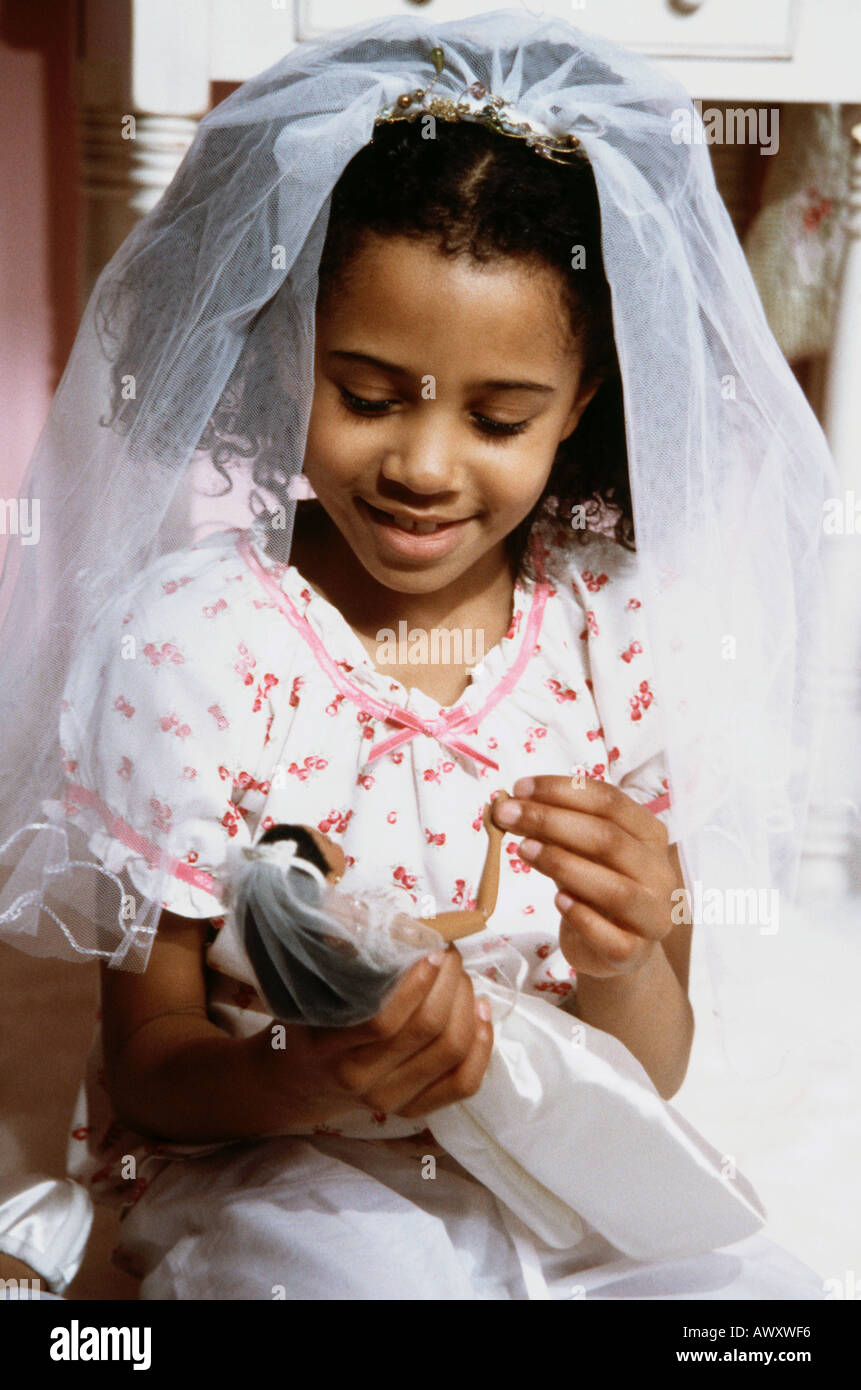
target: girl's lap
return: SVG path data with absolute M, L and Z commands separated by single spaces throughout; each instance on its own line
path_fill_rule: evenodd
M 223 1154 L 173 1165 L 161 1173 L 123 1222 L 121 1248 L 147 1270 L 141 1288 L 142 1298 L 349 1299 L 453 1299 L 521 1297 L 519 1269 L 492 1196 L 468 1175 L 439 1166 L 434 1179 L 421 1178 L 421 1153 L 415 1161 L 388 1151 L 386 1143 L 287 1138 L 236 1146 L 230 1161 Z
M 649 1299 L 733 1300 L 822 1298 L 822 1279 L 762 1234 L 720 1250 L 682 1260 L 643 1264 L 628 1259 L 593 1230 L 572 1250 L 554 1251 L 524 1231 L 487 1190 L 446 1155 L 433 1159 L 416 1142 L 384 1143 L 328 1137 L 275 1139 L 234 1146 L 231 1153 L 173 1163 L 155 1180 L 123 1222 L 121 1247 L 145 1271 L 140 1294 L 143 1299 L 216 1300 L 400 1300 Z

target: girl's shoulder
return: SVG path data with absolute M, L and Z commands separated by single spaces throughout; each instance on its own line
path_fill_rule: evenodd
M 69 787 L 59 811 L 87 835 L 90 849 L 114 875 L 127 868 L 140 891 L 182 916 L 211 916 L 221 910 L 212 883 L 224 876 L 226 847 L 247 845 L 264 803 L 267 780 L 278 750 L 272 728 L 285 703 L 278 677 L 266 669 L 264 656 L 273 646 L 266 623 L 275 621 L 265 592 L 244 562 L 234 536 L 219 536 L 200 546 L 159 557 L 101 612 L 72 664 L 61 705 L 60 744 Z M 292 674 L 290 645 L 278 650 L 278 675 Z
M 259 564 L 260 551 L 252 545 L 248 533 L 219 533 L 196 545 L 160 556 L 146 567 L 126 588 L 103 604 L 89 631 L 90 655 L 102 646 L 108 655 L 119 647 L 127 660 L 137 656 L 136 647 L 156 665 L 179 664 L 179 659 L 209 663 L 221 649 L 240 650 L 253 637 L 259 639 L 277 624 L 281 653 L 290 645 L 289 634 L 277 616 L 272 596 L 261 581 L 263 569 L 276 576 L 279 584 L 290 574 L 288 567 Z
M 596 620 L 599 616 L 607 625 L 620 630 L 643 623 L 644 618 L 641 579 L 637 553 L 606 533 L 586 532 L 556 544 L 546 551 L 546 571 L 551 589 L 568 621 L 581 622 L 585 632 L 595 635 Z
M 588 530 L 574 533 L 552 548 L 549 570 L 551 580 L 567 582 L 578 592 L 586 595 L 603 591 L 614 592 L 620 582 L 628 584 L 639 575 L 638 554 L 607 533 Z
M 606 755 L 600 771 L 638 799 L 664 805 L 667 771 L 663 753 L 668 700 L 657 679 L 637 554 L 606 534 L 591 532 L 553 547 L 547 565 L 552 594 L 541 636 L 542 669 L 553 668 L 546 683 L 558 699 L 579 699 L 595 712 L 595 721 L 587 739 L 602 740 Z
M 131 584 L 102 606 L 72 660 L 64 693 L 62 726 L 67 743 L 96 723 L 119 710 L 129 723 L 152 725 L 153 718 L 172 720 L 179 729 L 207 722 L 207 714 L 221 726 L 245 726 L 262 709 L 269 710 L 284 680 L 293 676 L 302 651 L 301 640 L 283 617 L 249 560 L 247 533 L 214 536 L 200 545 L 161 556 L 139 573 Z M 278 670 L 270 674 L 264 667 L 269 653 L 277 652 Z
M 160 556 L 146 567 L 103 611 L 106 617 L 121 608 L 126 625 L 142 615 L 163 616 L 169 621 L 192 622 L 202 619 L 211 621 L 216 614 L 228 612 L 231 607 L 241 605 L 251 587 L 248 570 L 241 557 L 237 535 L 220 533 L 199 544 Z

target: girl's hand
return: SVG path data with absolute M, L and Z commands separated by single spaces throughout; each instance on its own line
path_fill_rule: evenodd
M 456 950 L 451 947 L 436 964 L 430 956 L 412 967 L 371 1022 L 342 1029 L 299 1028 L 287 1024 L 287 1049 L 272 1051 L 267 1067 L 295 1114 L 304 1110 L 296 1088 L 307 1097 L 307 1118 L 336 1118 L 338 1112 L 360 1102 L 373 1109 L 413 1119 L 477 1093 L 490 1059 L 494 1036 L 486 1001 L 475 1001 L 472 983 Z M 258 1038 L 269 1050 L 268 1030 Z
M 527 863 L 553 879 L 559 890 L 554 901 L 561 914 L 560 947 L 566 959 L 581 974 L 605 979 L 640 971 L 672 928 L 673 892 L 682 886 L 677 857 L 668 843 L 668 831 L 654 815 L 614 785 L 592 780 L 577 788 L 568 777 L 542 776 L 517 782 L 514 787 L 515 799 L 501 801 L 492 813 L 498 825 L 526 837 L 517 850 Z

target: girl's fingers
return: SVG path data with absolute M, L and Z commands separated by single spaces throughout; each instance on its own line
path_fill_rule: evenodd
M 402 1113 L 402 1107 L 436 1083 L 458 1071 L 470 1056 L 479 1023 L 471 981 L 465 974 L 458 985 L 457 996 L 445 1027 L 434 1041 L 369 1086 L 362 1088 L 362 1100 L 373 1108 Z
M 396 985 L 375 1017 L 365 1023 L 343 1028 L 320 1029 L 314 1031 L 316 1049 L 320 1056 L 334 1055 L 367 1045 L 373 1045 L 396 1036 L 427 998 L 437 981 L 444 963 L 449 974 L 454 971 L 460 958 L 449 962 L 448 957 L 453 953 L 447 952 L 444 961 L 435 962 L 433 958 L 427 957 L 417 962 Z
M 412 1057 L 425 1051 L 452 1028 L 451 1017 L 458 1004 L 463 1008 L 464 992 L 468 992 L 471 1013 L 472 984 L 465 972 L 458 952 L 453 949 L 447 952 L 430 988 L 419 1001 L 418 1006 L 404 1019 L 399 1011 L 382 1012 L 361 1029 L 370 1029 L 375 1041 L 358 1045 L 354 1042 L 337 1060 L 336 1073 L 340 1082 L 355 1093 L 362 1095 L 397 1070 Z
M 531 800 L 523 801 L 513 799 L 503 803 L 499 814 L 506 817 L 510 833 L 554 845 L 606 866 L 632 878 L 637 878 L 643 872 L 646 850 L 643 842 L 613 820 L 583 811 Z
M 472 1048 L 460 1066 L 398 1107 L 396 1112 L 405 1118 L 419 1118 L 445 1106 L 475 1095 L 479 1089 L 490 1061 L 494 1039 L 493 1028 L 491 1022 L 478 1018 Z
M 643 938 L 620 929 L 582 902 L 575 901 L 560 909 L 560 947 L 565 957 L 577 972 L 599 976 L 622 973 L 637 968 L 642 962 L 645 947 Z
M 668 832 L 659 819 L 624 791 L 610 783 L 587 779 L 581 783 L 569 777 L 555 776 L 539 776 L 518 781 L 513 789 L 515 799 L 554 806 L 580 812 L 612 822 L 635 839 L 651 845 L 668 843 Z
M 525 861 L 553 879 L 561 892 L 586 905 L 622 929 L 648 939 L 659 940 L 667 933 L 670 923 L 669 913 L 670 901 L 662 905 L 657 897 L 633 879 L 553 845 L 542 845 L 535 842 L 535 851 L 531 852 L 527 845 L 519 848 Z

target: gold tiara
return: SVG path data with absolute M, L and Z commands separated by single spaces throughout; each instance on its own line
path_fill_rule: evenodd
M 499 134 L 522 140 L 541 157 L 560 164 L 570 164 L 572 160 L 584 160 L 586 156 L 577 137 L 571 134 L 555 136 L 525 121 L 515 119 L 511 112 L 510 105 L 504 98 L 489 94 L 483 84 L 477 81 L 466 87 L 457 99 L 435 96 L 432 90 L 443 69 L 445 60 L 442 47 L 434 47 L 428 55 L 435 68 L 435 75 L 428 87 L 400 94 L 391 105 L 382 109 L 375 120 L 375 125 L 414 120 L 427 116 L 446 122 L 469 121 L 483 125 Z

